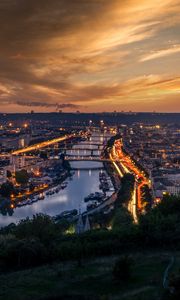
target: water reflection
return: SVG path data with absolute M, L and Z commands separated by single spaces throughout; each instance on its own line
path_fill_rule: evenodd
M 91 161 L 89 162 L 83 161 L 78 162 L 72 162 L 71 164 L 72 168 L 79 168 L 73 176 L 72 180 L 69 179 L 67 180 L 68 184 L 66 188 L 50 196 L 46 196 L 44 200 L 40 200 L 32 204 L 17 208 L 13 210 L 9 205 L 5 206 L 1 212 L 0 221 L 0 226 L 8 225 L 10 223 L 15 222 L 15 223 L 24 218 L 29 217 L 31 218 L 34 214 L 39 213 L 44 213 L 53 216 L 59 214 L 65 210 L 78 209 L 81 207 L 81 211 L 86 210 L 86 205 L 83 200 L 89 194 L 94 192 L 99 191 L 99 175 L 100 169 L 103 169 L 103 164 L 100 162 L 95 162 Z M 83 141 L 80 145 L 75 145 L 74 148 L 79 148 L 84 147 L 92 149 L 98 149 L 92 145 L 88 145 L 86 140 L 86 146 L 83 146 Z M 90 168 L 99 168 L 99 170 L 94 170 Z M 91 141 L 93 144 L 93 137 Z M 81 170 L 85 168 L 87 170 Z M 81 150 L 78 151 L 80 154 Z
M 82 211 L 86 210 L 86 205 L 83 200 L 85 196 L 95 191 L 99 191 L 99 172 L 95 170 L 77 170 L 74 175 L 72 180 L 68 180 L 68 186 L 63 190 L 61 190 L 56 194 L 50 196 L 46 196 L 44 200 L 40 200 L 32 205 L 28 205 L 21 207 L 15 208 L 13 216 L 11 213 L 11 219 L 5 212 L 0 218 L 0 226 L 6 225 L 12 222 L 16 222 L 22 218 L 31 217 L 37 213 L 44 213 L 52 216 L 60 213 L 66 210 L 74 209 L 79 209 L 80 206 Z M 77 162 L 76 165 L 74 164 L 77 168 Z M 87 162 L 85 166 L 87 167 Z

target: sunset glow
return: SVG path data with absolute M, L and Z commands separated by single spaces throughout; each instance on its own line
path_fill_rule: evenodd
M 36 112 L 46 112 L 59 110 L 68 111 L 94 112 L 111 111 L 143 111 L 180 112 L 180 0 L 129 0 L 125 1 L 115 0 L 94 0 L 90 1 L 82 0 L 42 0 L 34 1 L 10 0 L 8 1 L 0 1 L 0 41 L 1 45 L 0 52 L 1 67 L 0 72 L 0 96 L 1 112 L 28 112 L 32 110 Z

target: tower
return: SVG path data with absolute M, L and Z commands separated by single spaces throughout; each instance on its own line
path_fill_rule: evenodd
M 87 214 L 84 228 L 84 232 L 89 231 L 91 229 L 88 215 Z
M 80 234 L 84 232 L 84 226 L 82 218 L 82 214 L 80 212 L 79 217 L 76 225 L 75 232 L 78 234 Z

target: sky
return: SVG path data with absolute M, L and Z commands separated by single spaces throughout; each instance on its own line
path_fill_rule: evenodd
M 33 109 L 35 112 L 62 111 L 100 112 L 111 111 L 135 111 L 180 112 L 180 0 L 29 0 L 0 0 L 0 112 L 29 112 Z

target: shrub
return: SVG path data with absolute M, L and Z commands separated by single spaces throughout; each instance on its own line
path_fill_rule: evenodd
M 132 259 L 126 256 L 121 258 L 116 261 L 114 266 L 113 269 L 113 275 L 114 279 L 120 281 L 127 281 L 129 280 L 131 276 L 132 266 Z

